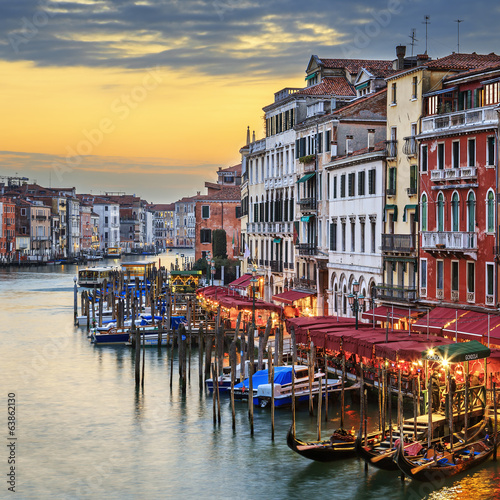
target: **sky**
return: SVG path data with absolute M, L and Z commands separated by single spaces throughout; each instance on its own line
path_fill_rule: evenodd
M 460 22 L 460 52 L 500 53 L 497 34 L 500 6 L 497 0 L 466 1 L 432 0 L 300 0 L 0 0 L 0 149 L 0 176 L 24 176 L 47 187 L 76 187 L 79 193 L 127 192 L 155 203 L 169 203 L 204 190 L 204 181 L 215 181 L 217 169 L 240 163 L 239 149 L 245 144 L 247 126 L 260 138 L 264 135 L 263 107 L 273 102 L 275 92 L 285 87 L 304 87 L 305 68 L 312 54 L 325 58 L 395 59 L 395 45 L 407 45 L 407 54 L 411 54 L 411 30 L 416 29 L 415 54 L 426 51 L 424 16 L 429 16 L 427 50 L 432 59 L 457 51 L 457 18 Z

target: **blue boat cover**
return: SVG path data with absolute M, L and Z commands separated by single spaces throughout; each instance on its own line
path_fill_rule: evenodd
M 292 366 L 281 366 L 274 368 L 274 383 L 282 385 L 292 382 Z M 269 377 L 267 369 L 256 372 L 252 377 L 253 388 L 256 389 L 260 385 L 264 384 L 268 384 Z M 247 378 L 242 382 L 235 385 L 235 388 L 249 387 L 249 379 Z

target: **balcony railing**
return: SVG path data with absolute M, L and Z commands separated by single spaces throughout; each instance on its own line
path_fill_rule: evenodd
M 409 234 L 382 234 L 382 251 L 389 252 L 404 252 L 408 253 L 414 251 L 416 247 L 416 240 L 415 235 Z
M 299 255 L 316 255 L 317 251 L 317 247 L 316 244 L 312 243 L 300 243 L 295 247 L 299 250 Z
M 389 141 L 385 141 L 386 145 L 386 151 L 387 157 L 391 158 L 395 158 L 397 155 L 397 140 L 387 140 Z
M 396 194 L 396 188 L 392 187 L 390 187 L 386 189 L 386 195 L 389 196 L 395 196 Z
M 436 251 L 443 250 L 464 251 L 477 250 L 477 234 L 474 232 L 432 232 L 428 231 L 426 232 L 422 232 L 422 248 L 426 250 L 434 250 Z
M 281 261 L 270 260 L 270 267 L 272 272 L 283 272 L 283 262 Z
M 448 180 L 455 180 L 460 178 L 461 176 L 461 170 L 457 168 L 453 168 L 449 169 L 445 169 L 444 172 L 444 177 Z
M 401 286 L 380 284 L 375 286 L 376 294 L 376 298 L 382 300 L 387 300 L 399 302 L 408 302 L 415 301 L 417 297 L 417 290 L 415 287 Z
M 413 156 L 417 154 L 417 145 L 416 138 L 415 136 L 411 136 L 409 137 L 405 137 L 404 140 L 403 149 L 403 153 L 408 156 Z
M 299 200 L 299 206 L 301 211 L 314 210 L 316 210 L 317 205 L 317 201 L 315 197 L 310 197 L 312 198 L 303 198 Z
M 462 179 L 469 179 L 476 178 L 477 176 L 477 171 L 476 167 L 470 166 L 468 167 L 464 167 L 460 168 L 460 175 Z
M 293 283 L 293 287 L 299 289 L 307 290 L 316 291 L 317 287 L 316 281 L 304 278 L 294 278 Z
M 438 169 L 436 170 L 431 170 L 431 180 L 434 181 L 444 180 L 444 170 L 440 170 Z
M 431 132 L 437 130 L 442 131 L 446 129 L 452 129 L 458 127 L 471 126 L 475 126 L 479 124 L 494 123 L 498 123 L 498 116 L 494 106 L 490 107 L 481 108 L 453 113 L 449 113 L 442 115 L 436 115 L 427 117 L 422 119 L 422 133 Z

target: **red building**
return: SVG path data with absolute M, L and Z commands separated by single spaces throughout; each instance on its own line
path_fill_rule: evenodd
M 14 256 L 16 247 L 15 240 L 15 205 L 10 198 L 0 197 L 0 258 L 3 260 L 12 258 Z
M 498 129 L 498 105 L 500 101 L 500 64 L 496 62 L 482 68 L 451 76 L 444 80 L 442 89 L 424 95 L 424 116 L 421 121 L 420 148 L 420 250 L 419 258 L 420 296 L 422 302 L 481 306 L 487 308 L 496 308 L 498 301 L 498 292 L 496 284 L 496 241 L 497 227 L 496 216 Z
M 212 256 L 212 232 L 217 229 L 225 229 L 226 235 L 227 257 L 232 260 L 239 252 L 238 243 L 241 230 L 240 218 L 241 214 L 241 164 L 225 169 L 218 169 L 218 183 L 206 182 L 207 194 L 194 196 L 195 204 L 195 260 L 206 257 L 209 251 Z

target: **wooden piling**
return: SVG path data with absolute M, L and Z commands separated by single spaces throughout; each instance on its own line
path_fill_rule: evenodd
M 274 442 L 275 430 L 275 409 L 274 386 L 274 367 L 272 355 L 271 351 L 269 349 L 268 354 L 268 370 L 270 374 L 271 392 L 271 438 Z M 276 343 L 275 346 L 276 349 Z
M 203 326 L 200 324 L 198 332 L 198 351 L 199 355 L 198 358 L 198 362 L 199 368 L 198 366 L 199 374 L 199 388 L 201 392 L 203 389 L 203 355 L 204 351 L 203 336 Z
M 497 460 L 497 456 L 498 434 L 498 420 L 497 409 L 498 411 L 497 403 L 496 386 L 496 382 L 493 382 L 493 398 L 494 420 L 494 436 L 493 434 L 494 445 L 493 460 L 495 461 Z
M 145 373 L 145 348 L 146 344 L 145 335 L 145 328 L 143 328 L 142 333 L 142 343 L 141 347 L 142 353 L 142 374 L 141 383 L 142 387 L 144 387 Z M 134 302 L 135 304 L 135 299 Z
M 329 402 L 328 381 L 328 360 L 326 352 L 326 349 L 324 349 L 324 361 L 325 379 L 326 383 L 325 388 L 325 422 L 328 422 L 328 408 Z
M 317 429 L 318 441 L 322 440 L 321 439 L 321 413 L 323 394 L 323 386 L 321 378 L 319 378 L 318 404 L 317 405 Z M 326 393 L 328 392 L 328 388 L 326 383 L 325 389 Z
M 231 381 L 230 392 L 231 404 L 232 422 L 232 426 L 233 432 L 236 427 L 235 410 L 234 387 L 235 386 L 236 370 L 237 357 L 236 354 L 236 335 L 235 339 L 231 342 L 229 356 L 230 360 L 231 374 Z
M 342 352 L 342 369 L 341 390 L 341 419 L 340 428 L 344 430 L 345 403 L 345 381 L 346 371 L 345 358 L 345 354 L 346 353 Z
M 312 390 L 314 378 L 314 370 L 315 366 L 314 361 L 314 355 L 315 349 L 314 342 L 311 341 L 310 346 L 308 360 L 308 368 L 309 390 L 309 413 L 311 416 L 314 415 L 314 411 L 313 396 Z

